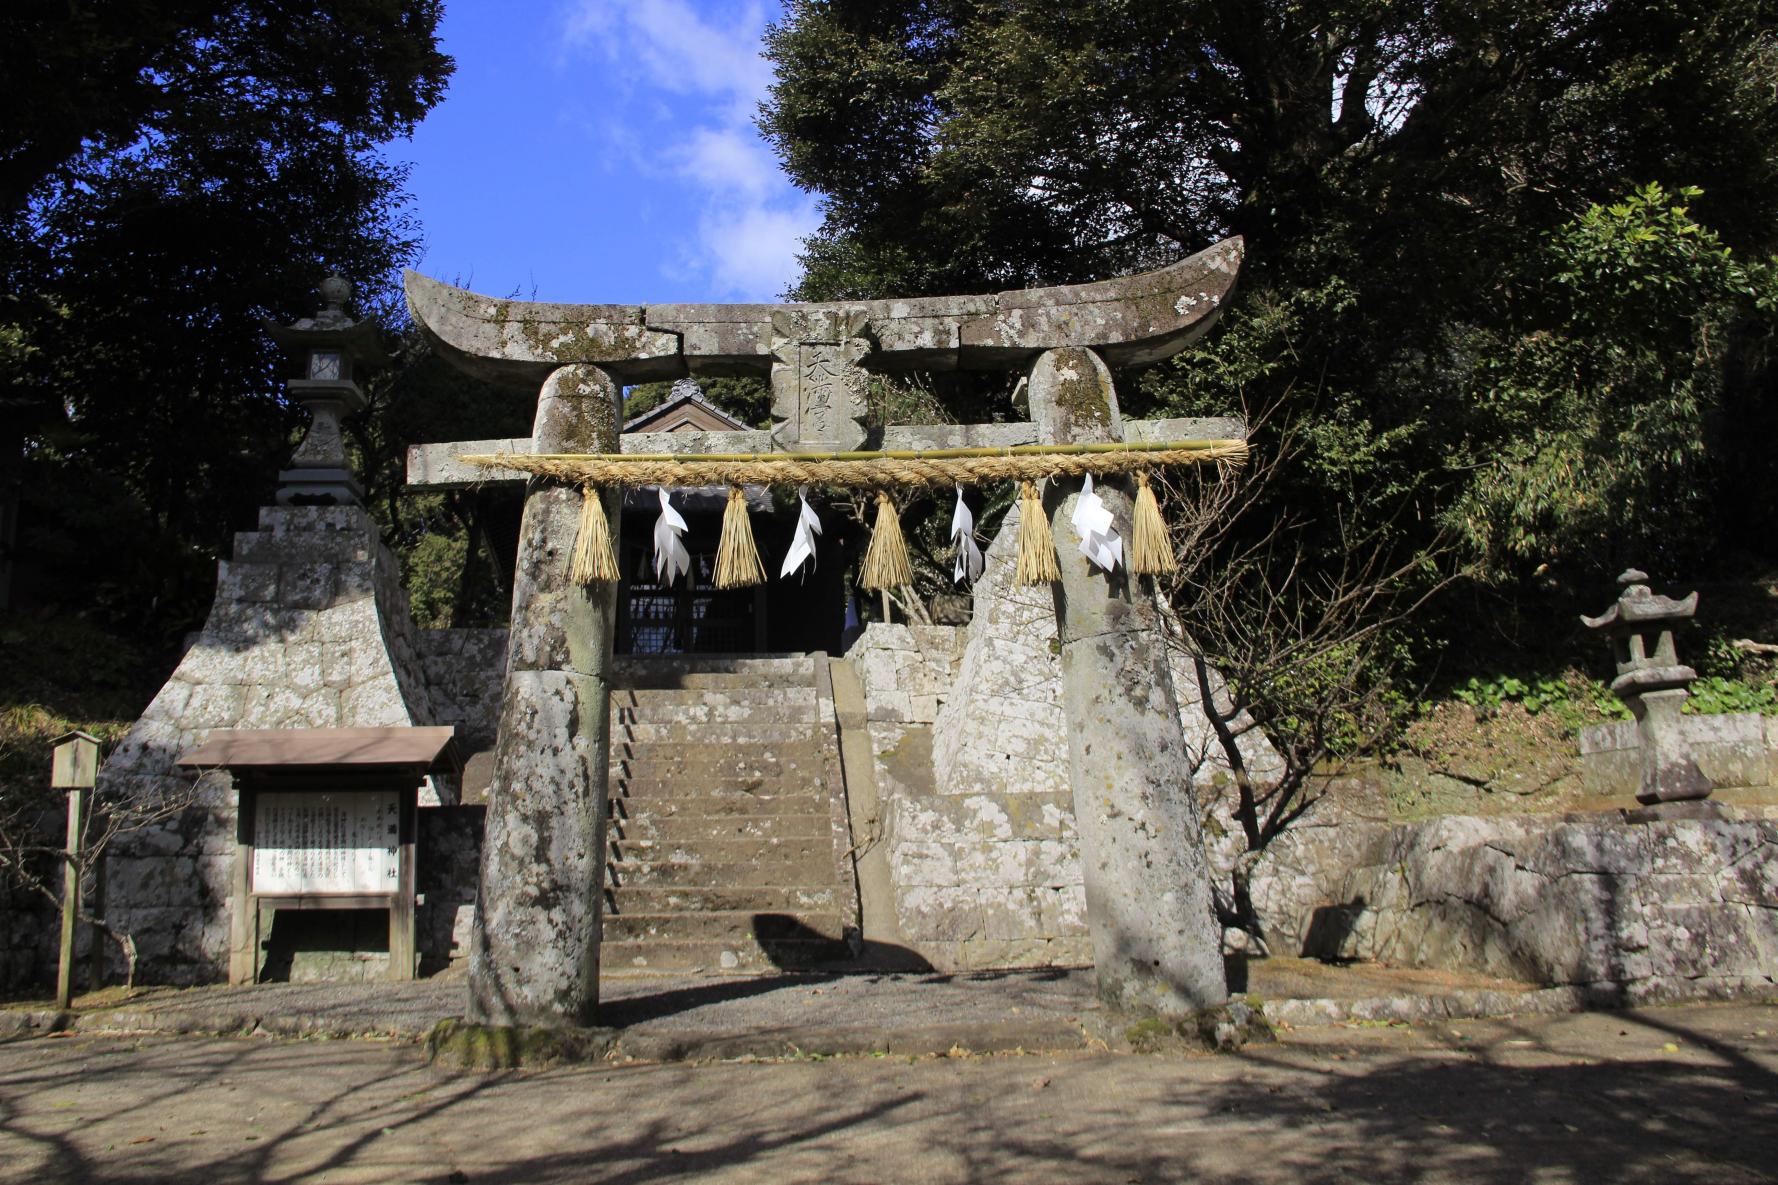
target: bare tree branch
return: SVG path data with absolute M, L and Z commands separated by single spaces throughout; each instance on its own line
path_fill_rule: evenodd
M 1180 475 L 1161 481 L 1181 568 L 1160 583 L 1182 624 L 1181 645 L 1195 670 L 1200 698 L 1232 785 L 1228 809 L 1245 846 L 1228 887 L 1223 920 L 1265 942 L 1250 898 L 1250 876 L 1266 848 L 1314 807 L 1344 763 L 1374 750 L 1404 722 L 1405 699 L 1395 692 L 1394 632 L 1452 580 L 1447 543 L 1403 555 L 1393 544 L 1395 519 L 1358 523 L 1342 517 L 1312 533 L 1306 519 L 1276 511 L 1267 496 L 1307 448 L 1295 422 L 1278 413 L 1282 400 L 1250 418 L 1271 443 L 1254 451 L 1245 469 Z M 1260 727 L 1278 754 L 1277 768 L 1258 770 L 1240 742 Z

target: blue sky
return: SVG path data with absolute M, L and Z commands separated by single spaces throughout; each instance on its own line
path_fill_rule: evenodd
M 774 300 L 795 279 L 798 244 L 820 219 L 815 199 L 791 186 L 751 123 L 772 76 L 758 52 L 760 31 L 779 11 L 777 3 L 705 0 L 454 0 L 447 6 L 440 34 L 457 67 L 448 92 L 409 141 L 390 145 L 389 158 L 410 163 L 409 191 L 425 234 L 421 271 L 487 293 L 545 300 L 634 303 L 705 300 Z

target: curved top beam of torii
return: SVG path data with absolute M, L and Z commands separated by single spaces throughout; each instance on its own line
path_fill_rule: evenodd
M 861 364 L 877 370 L 1007 369 L 1021 365 L 1043 350 L 1065 346 L 1091 346 L 1113 367 L 1153 363 L 1175 354 L 1209 329 L 1233 288 L 1243 255 L 1243 239 L 1234 236 L 1169 267 L 1131 276 L 1075 285 L 972 295 L 799 304 L 705 304 L 601 305 L 530 302 L 490 298 L 406 271 L 406 298 L 417 323 L 447 358 L 472 375 L 533 391 L 554 368 L 571 363 L 597 363 L 624 383 L 698 375 L 766 374 L 779 343 L 801 340 L 861 339 L 871 347 Z

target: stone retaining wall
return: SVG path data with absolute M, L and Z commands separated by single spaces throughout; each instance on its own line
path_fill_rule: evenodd
M 1060 791 L 1043 778 L 1021 734 L 1007 723 L 1019 707 L 1012 701 L 978 723 L 1000 748 L 981 763 L 999 776 L 947 783 L 935 775 L 934 732 L 956 680 L 967 634 L 958 627 L 872 624 L 848 653 L 864 685 L 888 863 L 902 943 L 942 970 L 1079 964 L 1091 961 L 1075 834 L 1065 781 Z M 997 764 L 1013 746 L 1022 749 L 1019 764 L 1028 781 Z
M 59 913 L 49 902 L 23 889 L 0 881 L 0 994 L 14 994 L 53 983 L 59 947 Z
M 420 673 L 427 691 L 432 717 L 437 724 L 457 726 L 456 741 L 466 755 L 493 749 L 507 659 L 508 629 L 489 629 L 436 629 L 415 631 Z
M 420 959 L 420 974 L 428 974 L 467 962 L 477 898 L 480 857 L 486 810 L 482 804 L 423 808 L 418 813 L 416 856 L 416 942 Z
M 1027 587 L 1014 582 L 1018 512 L 1014 507 L 988 552 L 986 568 L 974 591 L 974 614 L 969 627 L 870 625 L 847 653 L 864 686 L 883 830 L 902 942 L 945 970 L 1083 964 L 1092 962 L 1074 818 L 1053 595 L 1047 586 Z M 1203 711 L 1197 672 L 1182 647 L 1173 657 L 1175 688 L 1199 780 L 1207 786 L 1228 772 Z M 1239 741 L 1245 758 L 1261 779 L 1279 768 L 1276 754 L 1256 729 Z M 1219 676 L 1206 671 L 1214 695 L 1222 691 Z
M 1759 788 L 1778 785 L 1778 718 L 1751 713 L 1681 716 L 1681 731 L 1699 767 L 1717 788 Z M 1581 728 L 1579 736 L 1583 785 L 1589 792 L 1604 795 L 1627 795 L 1635 793 L 1640 783 L 1640 748 L 1636 722 L 1627 720 Z
M 145 982 L 187 984 L 225 978 L 229 951 L 229 904 L 234 846 L 235 795 L 229 777 L 215 772 L 198 781 L 172 763 L 218 728 L 352 727 L 432 724 L 434 716 L 396 563 L 366 511 L 357 507 L 263 507 L 258 530 L 236 535 L 233 558 L 220 564 L 216 599 L 200 634 L 175 671 L 101 769 L 99 794 L 189 803 L 163 824 L 120 839 L 106 865 L 110 916 L 134 937 L 139 953 L 138 977 Z
M 1253 897 L 1276 953 L 1381 960 L 1400 965 L 1472 971 L 1545 985 L 1575 985 L 1600 1004 L 1771 992 L 1778 977 L 1778 819 L 1757 816 L 1734 822 L 1677 821 L 1642 825 L 1626 824 L 1614 813 L 1576 816 L 1449 817 L 1397 826 L 1353 821 L 1300 827 L 1278 840 L 1256 872 Z

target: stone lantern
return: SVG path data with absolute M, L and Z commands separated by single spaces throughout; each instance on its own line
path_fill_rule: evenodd
M 1641 756 L 1641 782 L 1636 797 L 1646 808 L 1631 814 L 1632 821 L 1690 817 L 1718 817 L 1718 807 L 1706 801 L 1714 787 L 1695 762 L 1681 730 L 1681 710 L 1696 672 L 1678 661 L 1673 636 L 1674 624 L 1693 617 L 1699 600 L 1696 591 L 1680 601 L 1651 593 L 1645 573 L 1631 568 L 1617 578 L 1624 588 L 1617 602 L 1599 617 L 1581 617 L 1587 627 L 1605 632 L 1612 647 L 1617 673 L 1610 687 L 1627 705 L 1637 723 Z
M 285 327 L 267 323 L 268 333 L 298 362 L 300 377 L 287 380 L 290 397 L 310 412 L 311 426 L 283 472 L 275 499 L 281 505 L 351 505 L 360 503 L 363 491 L 349 467 L 341 429 L 342 418 L 364 409 L 366 401 L 356 376 L 386 364 L 390 360 L 381 345 L 378 327 L 371 321 L 354 321 L 344 310 L 353 293 L 350 282 L 335 274 L 322 282 L 319 289 L 324 305 L 318 314 Z

